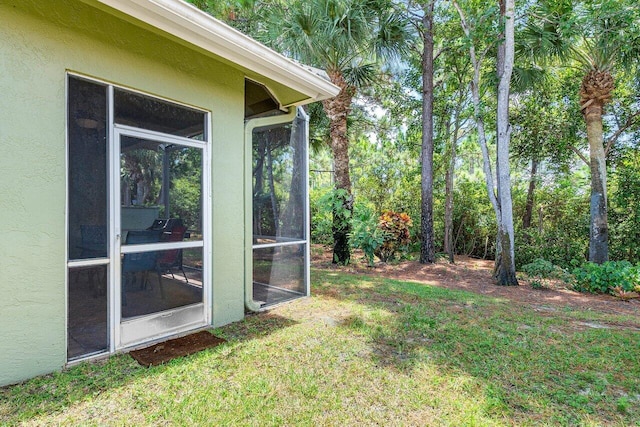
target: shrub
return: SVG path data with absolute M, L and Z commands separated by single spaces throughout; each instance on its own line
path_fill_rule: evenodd
M 520 230 L 516 232 L 516 265 L 521 269 L 526 265 L 536 262 L 537 259 L 544 259 L 556 266 L 563 268 L 570 268 L 581 264 L 586 261 L 586 254 L 588 250 L 588 231 L 583 238 L 572 237 L 562 238 L 567 235 L 561 230 L 549 230 L 542 233 L 535 229 L 529 229 L 525 231 Z
M 357 248 L 362 249 L 369 266 L 373 266 L 375 252 L 383 245 L 385 238 L 385 233 L 379 227 L 373 212 L 370 208 L 356 204 L 354 207 L 354 212 L 352 220 L 352 231 L 350 235 L 350 243 L 353 248 Z
M 557 267 L 552 263 L 544 259 L 538 258 L 532 262 L 521 267 L 521 270 L 530 276 L 538 276 L 544 278 L 555 278 L 554 276 Z
M 600 265 L 593 263 L 586 263 L 579 267 L 573 269 L 574 283 L 574 289 L 581 292 L 598 293 L 614 293 L 614 290 L 629 292 L 637 289 L 640 284 L 640 266 L 634 266 L 627 261 L 609 261 Z
M 333 234 L 335 223 L 334 217 L 336 212 L 339 213 L 339 217 L 345 221 L 350 220 L 350 212 L 344 208 L 343 202 L 347 194 L 346 190 L 342 189 L 322 188 L 324 189 L 314 190 L 310 192 L 311 230 L 311 238 L 313 243 L 329 244 L 333 243 Z
M 563 269 L 546 260 L 541 258 L 537 258 L 532 262 L 521 267 L 521 270 L 529 276 L 531 280 L 531 286 L 535 289 L 546 287 L 549 279 L 559 279 L 568 282 L 571 280 L 571 276 Z
M 408 214 L 404 213 L 399 213 L 389 210 L 383 212 L 378 221 L 378 228 L 381 232 L 384 240 L 381 246 L 375 250 L 375 254 L 381 261 L 386 262 L 394 258 L 397 251 L 401 250 L 406 251 L 410 242 L 410 234 L 409 230 L 412 225 L 412 221 Z
M 311 241 L 314 243 L 326 244 L 327 245 L 333 243 L 332 227 L 333 223 L 332 218 L 331 203 L 332 193 L 331 188 L 321 188 L 310 190 L 311 237 Z

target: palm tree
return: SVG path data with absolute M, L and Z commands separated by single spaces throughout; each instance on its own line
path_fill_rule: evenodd
M 583 76 L 579 93 L 581 111 L 585 121 L 590 156 L 589 161 L 591 176 L 590 230 L 589 261 L 602 263 L 608 260 L 607 183 L 606 168 L 606 154 L 603 126 L 604 105 L 612 101 L 615 87 L 615 72 L 619 69 L 637 65 L 640 52 L 640 31 L 637 24 L 640 18 L 637 6 L 634 1 L 605 1 L 597 3 L 574 3 L 568 0 L 545 0 L 540 3 L 536 11 L 531 16 L 522 35 L 523 44 L 519 53 L 545 59 L 552 59 L 564 64 L 578 66 Z M 636 114 L 633 120 L 628 120 L 624 126 L 630 127 L 640 115 Z M 619 128 L 617 135 L 625 129 Z
M 404 51 L 408 32 L 403 17 L 394 10 L 392 3 L 386 0 L 294 0 L 274 3 L 265 8 L 264 32 L 260 36 L 262 40 L 282 52 L 302 62 L 325 71 L 330 81 L 342 89 L 335 98 L 323 102 L 324 111 L 329 120 L 330 143 L 334 163 L 335 185 L 337 201 L 333 209 L 334 263 L 345 265 L 350 262 L 350 250 L 348 239 L 351 227 L 350 221 L 353 205 L 349 167 L 349 143 L 347 120 L 353 101 L 359 88 L 371 82 L 381 61 L 394 59 Z

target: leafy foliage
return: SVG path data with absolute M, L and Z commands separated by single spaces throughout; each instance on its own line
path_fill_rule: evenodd
M 312 242 L 323 244 L 331 244 L 333 239 L 332 234 L 332 221 L 331 202 L 332 194 L 330 188 L 311 189 L 310 193 L 311 235 Z
M 580 292 L 599 293 L 613 293 L 617 290 L 621 290 L 626 292 L 639 290 L 640 286 L 640 265 L 635 266 L 627 261 L 609 261 L 602 264 L 588 263 L 574 269 L 573 274 L 575 278 L 574 288 Z
M 350 237 L 350 243 L 353 248 L 358 248 L 363 251 L 369 266 L 374 266 L 374 256 L 384 244 L 388 236 L 386 232 L 379 227 L 378 222 L 372 209 L 361 205 L 355 205 L 352 224 L 352 231 Z
M 578 94 L 586 66 L 613 69 L 616 87 L 603 119 L 605 143 L 616 142 L 607 147 L 610 259 L 640 263 L 640 158 L 637 147 L 640 136 L 638 61 L 640 11 L 633 0 L 606 0 L 599 2 L 556 0 L 538 0 L 517 5 L 520 13 L 516 24 L 517 59 L 511 101 L 513 196 L 515 218 L 524 217 L 532 160 L 538 161 L 530 224 L 525 230 L 516 220 L 516 263 L 523 268 L 541 258 L 565 270 L 585 262 L 588 252 L 589 222 L 589 188 L 588 148 Z M 421 65 L 422 46 L 419 31 L 413 32 L 414 39 L 401 43 L 399 36 L 408 36 L 402 12 L 418 30 L 421 25 L 420 3 L 410 2 L 391 3 L 386 0 L 236 1 L 190 0 L 194 3 L 289 56 L 326 70 L 340 69 L 348 82 L 359 86 L 347 119 L 351 178 L 356 213 L 343 218 L 355 227 L 350 237 L 352 247 L 373 248 L 380 241 L 375 218 L 385 210 L 407 213 L 412 219 L 420 217 Z M 495 45 L 500 39 L 497 5 L 475 0 L 460 0 L 472 30 L 470 38 L 463 36 L 458 16 L 450 2 L 436 2 L 434 141 L 434 234 L 437 252 L 443 250 L 445 174 L 451 154 L 451 140 L 456 140 L 453 222 L 454 253 L 482 258 L 494 258 L 496 229 L 483 178 L 469 90 L 471 75 L 468 52 L 469 43 L 475 43 L 482 58 L 481 110 L 487 129 L 495 128 Z M 330 122 L 320 103 L 308 107 L 312 120 L 310 131 L 314 149 L 312 153 L 311 228 L 313 242 L 332 244 L 334 229 L 332 207 L 340 212 L 339 196 L 329 189 L 335 183 L 334 166 L 328 151 Z M 409 248 L 417 249 L 421 237 L 418 224 L 411 226 Z M 460 127 L 454 136 L 453 117 L 459 109 Z M 373 23 L 374 33 L 363 32 L 365 21 Z M 489 144 L 490 155 L 495 157 L 495 145 Z
M 568 282 L 572 280 L 572 276 L 563 269 L 546 260 L 541 258 L 537 258 L 532 262 L 521 267 L 521 271 L 527 274 L 531 281 L 531 286 L 534 288 L 543 288 L 547 286 L 549 279 L 554 279 L 561 280 L 565 282 Z
M 412 225 L 411 218 L 405 213 L 399 213 L 389 210 L 383 212 L 379 219 L 378 228 L 382 233 L 384 239 L 383 243 L 374 253 L 384 262 L 394 259 L 396 252 L 407 248 L 410 241 L 410 234 L 409 230 Z
M 548 261 L 541 258 L 537 258 L 531 263 L 522 266 L 521 269 L 523 272 L 530 276 L 537 276 L 545 278 L 556 278 L 558 267 Z
M 610 219 L 611 223 L 611 254 L 614 259 L 624 259 L 634 263 L 640 262 L 640 216 L 640 153 L 634 149 L 628 151 L 617 165 L 615 178 L 612 183 L 613 193 L 611 199 Z

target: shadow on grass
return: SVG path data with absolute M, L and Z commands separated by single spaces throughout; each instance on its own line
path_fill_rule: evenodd
M 187 356 L 175 359 L 166 364 L 147 368 L 141 366 L 127 354 L 119 354 L 97 361 L 84 362 L 63 371 L 37 377 L 15 385 L 0 387 L 0 425 L 5 426 L 16 425 L 37 417 L 53 415 L 84 401 L 96 397 L 105 392 L 125 386 L 140 379 L 163 375 L 168 368 L 192 363 L 194 359 L 217 353 L 243 342 L 263 337 L 282 329 L 297 324 L 294 320 L 268 313 L 247 316 L 244 320 L 210 331 L 217 336 L 225 338 L 227 342 L 215 347 Z
M 637 332 L 626 330 L 614 330 L 566 327 L 567 320 L 560 311 L 555 315 L 544 314 L 498 299 L 463 291 L 454 291 L 422 284 L 325 271 L 313 270 L 313 294 L 355 304 L 365 308 L 344 319 L 340 326 L 364 337 L 369 343 L 372 361 L 381 368 L 391 368 L 410 373 L 426 364 L 436 364 L 441 372 L 475 377 L 487 413 L 528 422 L 535 419 L 556 424 L 581 424 L 593 419 L 598 424 L 620 423 L 624 425 L 640 418 L 640 407 L 629 402 L 640 397 L 640 366 L 636 352 L 640 350 Z M 573 312 L 573 316 L 589 318 L 590 313 Z

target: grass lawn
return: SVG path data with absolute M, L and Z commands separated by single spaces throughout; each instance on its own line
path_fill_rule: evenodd
M 313 297 L 295 302 L 214 331 L 229 341 L 216 348 L 151 369 L 141 368 L 127 355 L 114 356 L 104 363 L 85 363 L 58 374 L 37 378 L 20 385 L 0 389 L 0 425 L 336 425 L 480 425 L 640 425 L 640 329 L 640 319 L 566 309 L 532 309 L 506 300 L 408 282 L 316 270 L 312 271 Z M 603 323 L 625 325 L 608 329 L 593 327 Z

